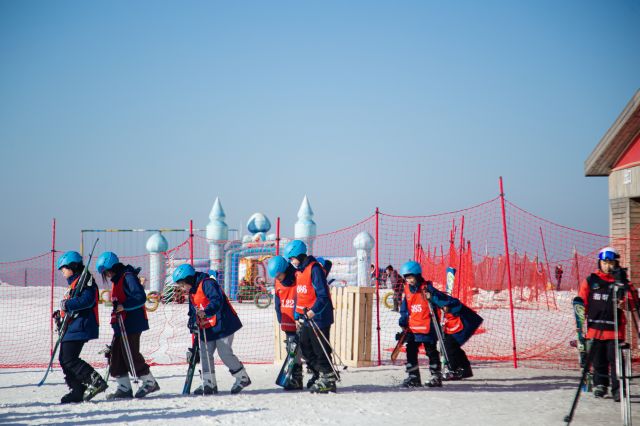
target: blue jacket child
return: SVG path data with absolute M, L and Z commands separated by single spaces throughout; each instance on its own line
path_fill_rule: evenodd
M 98 297 L 98 288 L 93 278 L 89 277 L 87 284 L 80 293 L 74 297 L 65 300 L 64 304 L 67 314 L 72 315 L 68 323 L 66 332 L 61 342 L 74 341 L 86 341 L 95 339 L 99 337 L 99 321 L 97 305 Z M 70 287 L 67 291 L 71 292 L 71 286 L 80 278 L 81 271 L 67 278 L 67 281 Z
M 192 286 L 189 292 L 189 318 L 188 323 L 189 329 L 194 331 L 198 328 L 196 322 L 196 306 L 194 306 L 194 297 L 197 300 L 196 294 L 201 291 L 208 301 L 208 305 L 197 308 L 204 310 L 207 317 L 216 317 L 214 326 L 205 329 L 207 341 L 212 341 L 227 337 L 239 330 L 242 326 L 241 321 L 217 281 L 205 273 L 200 272 L 196 272 L 195 277 L 195 281 L 196 285 Z M 204 336 L 200 335 L 201 340 L 204 340 Z
M 127 334 L 138 334 L 149 329 L 149 324 L 145 307 L 146 299 L 146 294 L 138 276 L 141 270 L 130 265 L 125 266 L 121 264 L 116 266 L 112 269 L 117 273 L 111 279 L 113 285 L 111 295 L 114 304 L 120 304 L 125 310 L 124 323 Z M 120 328 L 118 323 L 113 315 L 112 320 L 112 327 L 116 336 L 120 335 Z
M 57 266 L 69 284 L 66 294 L 60 304 L 60 310 L 54 313 L 54 317 L 59 324 L 66 319 L 66 330 L 61 340 L 60 346 L 59 361 L 65 376 L 65 380 L 71 391 L 61 398 L 61 403 L 88 401 L 107 388 L 107 384 L 98 372 L 90 365 L 80 358 L 81 351 L 85 343 L 89 340 L 95 339 L 99 336 L 98 320 L 98 290 L 95 282 L 84 266 L 82 256 L 74 251 L 68 251 L 58 259 Z M 85 284 L 80 292 L 79 280 L 84 270 L 85 274 L 84 279 Z

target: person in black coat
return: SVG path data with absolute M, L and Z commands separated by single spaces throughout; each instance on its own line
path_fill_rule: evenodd
M 111 296 L 113 307 L 111 318 L 111 324 L 114 334 L 110 358 L 110 372 L 118 384 L 118 388 L 114 393 L 107 395 L 107 399 L 133 398 L 133 392 L 129 377 L 129 372 L 135 371 L 137 377 L 142 380 L 142 384 L 135 394 L 135 398 L 141 398 L 152 392 L 158 391 L 160 388 L 143 356 L 140 352 L 140 343 L 141 333 L 149 329 L 149 325 L 145 306 L 146 300 L 146 294 L 138 276 L 140 268 L 122 264 L 114 252 L 103 252 L 96 261 L 96 269 L 102 275 L 103 280 L 112 282 Z M 118 316 L 122 317 L 133 365 L 129 365 L 128 357 L 122 332 L 119 325 Z
M 67 320 L 67 328 L 60 345 L 59 361 L 65 376 L 65 380 L 71 391 L 62 397 L 61 403 L 79 402 L 90 399 L 98 393 L 106 390 L 107 384 L 93 367 L 79 357 L 85 342 L 98 338 L 99 333 L 98 320 L 98 288 L 90 274 L 83 280 L 86 284 L 79 293 L 75 294 L 79 279 L 85 268 L 80 254 L 74 251 L 70 251 L 63 254 L 57 262 L 57 267 L 66 279 L 69 285 L 64 297 L 60 304 L 60 309 L 54 312 L 54 317 L 59 328 L 65 316 L 70 316 Z M 85 392 L 88 387 L 92 390 L 85 396 Z

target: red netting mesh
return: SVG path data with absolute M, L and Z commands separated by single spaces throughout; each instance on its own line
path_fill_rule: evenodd
M 433 281 L 437 288 L 445 290 L 447 267 L 457 269 L 453 294 L 485 318 L 482 327 L 464 347 L 471 359 L 513 363 L 512 304 L 517 358 L 520 365 L 537 366 L 577 367 L 577 351 L 569 345 L 575 338 L 575 326 L 571 304 L 579 283 L 596 267 L 596 253 L 602 246 L 613 245 L 627 258 L 631 239 L 616 239 L 579 231 L 552 223 L 529 213 L 506 201 L 506 221 L 510 250 L 511 294 L 509 286 L 503 235 L 500 197 L 477 206 L 454 212 L 423 216 L 373 215 L 350 227 L 315 237 L 309 244 L 312 254 L 330 259 L 335 264 L 329 277 L 335 285 L 375 285 L 375 269 L 368 269 L 377 260 L 381 275 L 379 298 L 374 303 L 374 320 L 371 326 L 372 360 L 387 362 L 395 342 L 399 314 L 393 310 L 383 270 L 388 264 L 398 270 L 405 261 L 416 258 L 422 265 L 425 277 Z M 187 328 L 187 305 L 171 291 L 170 273 L 178 265 L 193 260 L 196 269 L 209 272 L 216 248 L 223 250 L 223 258 L 213 268 L 244 325 L 234 340 L 234 350 L 244 363 L 272 362 L 274 357 L 274 305 L 260 309 L 253 300 L 255 295 L 270 293 L 273 281 L 265 274 L 266 260 L 275 254 L 275 241 L 258 241 L 243 244 L 239 241 L 211 242 L 198 230 L 192 240 L 173 237 L 166 253 L 145 254 L 146 233 L 102 235 L 98 253 L 107 250 L 123 253 L 122 262 L 141 267 L 146 290 L 150 291 L 153 281 L 162 280 L 165 288 L 155 311 L 149 313 L 150 330 L 142 337 L 142 351 L 151 363 L 167 364 L 182 363 L 190 340 Z M 47 253 L 30 259 L 0 264 L 0 367 L 44 366 L 48 361 L 53 338 L 50 316 L 64 293 L 66 282 L 52 266 L 59 253 Z M 109 323 L 111 306 L 100 306 L 100 338 L 88 343 L 82 357 L 95 364 L 104 364 L 99 350 L 110 341 L 112 333 Z M 109 286 L 98 277 L 98 283 L 106 299 Z M 155 305 L 152 295 L 148 306 Z

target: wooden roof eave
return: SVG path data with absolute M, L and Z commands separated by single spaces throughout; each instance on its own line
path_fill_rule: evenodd
M 608 130 L 585 161 L 585 176 L 608 176 L 618 160 L 624 153 L 631 143 L 640 132 L 640 90 L 638 90 L 629 102 L 613 124 Z

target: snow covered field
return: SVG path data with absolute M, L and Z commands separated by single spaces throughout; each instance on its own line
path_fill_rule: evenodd
M 309 424 L 352 424 L 383 425 L 404 424 L 459 425 L 561 425 L 569 409 L 576 387 L 576 371 L 497 367 L 488 365 L 475 365 L 476 377 L 460 382 L 447 382 L 442 390 L 424 388 L 412 390 L 397 388 L 404 375 L 403 367 L 397 366 L 351 369 L 344 373 L 337 394 L 313 395 L 306 392 L 286 393 L 273 384 L 278 368 L 273 365 L 247 365 L 253 384 L 238 395 L 229 395 L 232 379 L 223 366 L 216 366 L 221 393 L 215 396 L 200 397 L 180 395 L 184 379 L 185 366 L 164 366 L 151 368 L 163 389 L 145 399 L 122 402 L 106 402 L 102 393 L 89 403 L 62 406 L 57 403 L 66 390 L 61 372 L 58 368 L 50 374 L 48 382 L 40 389 L 35 386 L 44 372 L 39 369 L 0 369 L 0 424 L 64 424 L 83 425 L 106 424 L 250 424 L 254 425 Z M 596 400 L 589 394 L 582 394 L 574 420 L 574 425 L 620 425 L 620 407 L 610 399 Z M 633 416 L 640 422 L 640 390 L 634 385 Z M 423 382 L 428 375 L 427 369 L 422 367 Z M 199 383 L 199 378 L 194 376 L 194 389 Z M 111 383 L 110 392 L 116 387 Z

